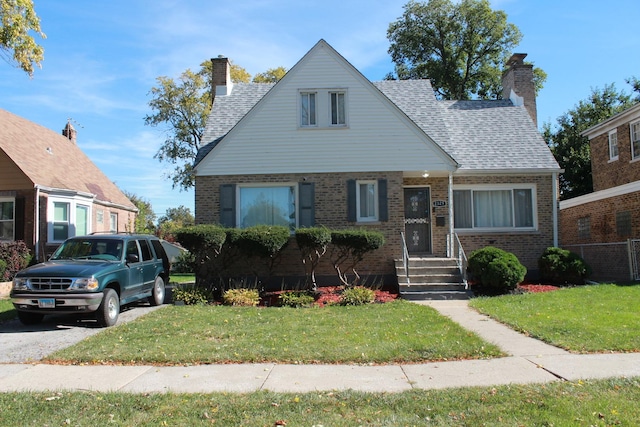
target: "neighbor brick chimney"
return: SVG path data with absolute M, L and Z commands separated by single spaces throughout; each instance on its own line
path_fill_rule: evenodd
M 516 105 L 524 105 L 537 128 L 537 110 L 535 90 L 533 70 L 533 64 L 524 64 L 524 58 L 528 55 L 521 53 L 514 53 L 506 63 L 507 68 L 502 75 L 502 84 L 503 88 L 502 99 L 510 99 Z
M 62 131 L 62 135 L 66 137 L 72 142 L 75 144 L 76 142 L 77 131 L 75 129 L 71 124 L 69 120 L 66 125 Z
M 212 58 L 212 86 L 211 90 L 212 98 L 212 103 L 216 96 L 225 96 L 230 94 L 233 86 L 230 75 L 230 63 L 229 59 L 221 55 L 216 58 Z

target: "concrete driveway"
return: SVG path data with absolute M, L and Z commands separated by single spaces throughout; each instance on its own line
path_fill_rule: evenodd
M 0 324 L 0 363 L 25 363 L 38 361 L 56 351 L 72 345 L 88 337 L 97 334 L 105 329 L 98 326 L 96 321 L 90 318 L 84 318 L 76 316 L 45 316 L 43 322 L 37 325 L 25 326 L 16 319 Z M 130 321 L 161 307 L 153 307 L 145 303 L 123 306 L 116 326 Z

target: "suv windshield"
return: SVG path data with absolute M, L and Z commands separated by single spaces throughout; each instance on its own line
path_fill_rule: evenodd
M 67 241 L 57 249 L 50 259 L 53 260 L 76 259 L 82 258 L 87 259 L 120 260 L 124 241 L 115 239 L 95 239 L 97 238 L 85 239 L 80 238 L 78 239 L 72 239 Z

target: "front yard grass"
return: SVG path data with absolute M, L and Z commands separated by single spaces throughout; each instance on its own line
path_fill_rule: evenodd
M 578 353 L 619 352 L 640 352 L 640 285 L 625 285 L 603 284 L 562 289 L 550 292 L 473 299 L 469 304 L 480 311 L 508 325 L 517 330 L 556 346 Z
M 56 352 L 47 358 L 48 362 L 65 363 L 104 363 L 180 365 L 214 363 L 255 363 L 264 362 L 314 364 L 321 363 L 344 363 L 381 364 L 498 357 L 504 355 L 499 348 L 479 338 L 429 307 L 400 300 L 389 303 L 358 306 L 335 306 L 299 309 L 283 307 L 167 306 L 130 323 L 108 329 L 69 348 Z
M 640 378 L 571 382 L 557 382 L 540 385 L 518 385 L 437 390 L 415 390 L 399 393 L 368 393 L 349 391 L 303 393 L 299 394 L 264 392 L 241 394 L 232 393 L 188 394 L 159 393 L 143 394 L 81 392 L 66 392 L 0 393 L 0 425 L 156 426 L 160 425 L 181 426 L 262 426 L 271 427 L 275 425 L 348 427 L 356 426 L 592 426 L 637 425 L 640 415 Z
M 13 306 L 10 299 L 0 299 L 0 324 L 8 320 L 14 319 L 17 315 L 17 313 Z

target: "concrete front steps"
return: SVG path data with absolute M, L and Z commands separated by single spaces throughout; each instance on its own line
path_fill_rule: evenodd
M 420 257 L 411 257 L 408 262 L 409 274 L 408 279 L 402 260 L 395 260 L 395 264 L 399 287 L 400 296 L 405 299 L 416 300 L 468 299 L 472 294 L 468 288 L 458 268 L 456 259 L 448 258 Z

